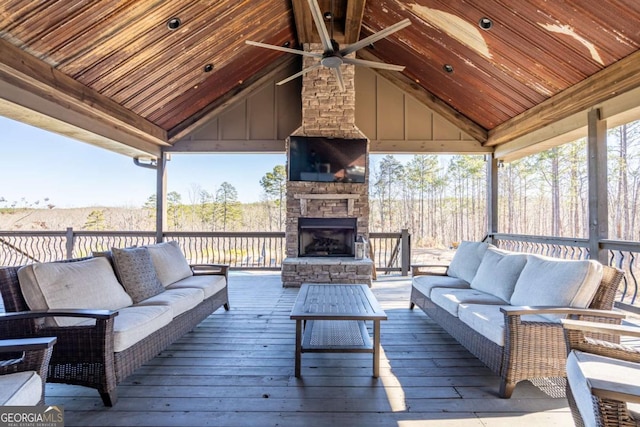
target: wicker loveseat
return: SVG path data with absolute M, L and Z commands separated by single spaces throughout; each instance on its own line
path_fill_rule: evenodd
M 618 324 L 624 316 L 612 311 L 615 294 L 623 274 L 620 270 L 602 265 L 594 261 L 571 261 L 503 251 L 483 242 L 462 242 L 449 266 L 442 271 L 434 271 L 433 266 L 414 266 L 410 308 L 416 305 L 501 378 L 499 395 L 504 398 L 510 398 L 517 383 L 523 380 L 566 376 L 565 366 L 567 350 L 560 318 L 567 317 Z
M 186 333 L 192 330 L 209 315 L 222 306 L 229 310 L 227 286 L 227 265 L 189 265 L 175 241 L 141 248 L 114 249 L 107 255 L 60 262 L 31 264 L 26 266 L 0 268 L 0 289 L 7 313 L 0 315 L 0 338 L 48 336 L 57 337 L 48 372 L 47 381 L 87 386 L 98 390 L 106 406 L 112 406 L 117 401 L 116 386 L 139 367 Z

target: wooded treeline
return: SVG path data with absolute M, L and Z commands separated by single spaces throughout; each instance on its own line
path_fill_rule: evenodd
M 484 156 L 461 156 L 415 155 L 405 164 L 392 155 L 388 155 L 370 169 L 370 231 L 385 232 L 409 229 L 415 246 L 450 246 L 454 241 L 482 239 L 486 232 L 487 166 Z M 499 190 L 499 232 L 564 237 L 587 237 L 588 193 L 586 138 L 504 165 L 498 170 Z M 195 183 L 187 195 L 169 192 L 167 203 L 167 222 L 169 231 L 283 231 L 284 225 L 286 170 L 280 165 L 264 175 L 260 182 L 262 189 L 261 202 L 240 204 L 236 189 L 226 181 L 211 191 Z M 612 239 L 640 241 L 638 214 L 640 210 L 640 120 L 608 131 L 609 233 Z M 64 226 L 92 230 L 151 230 L 155 228 L 155 195 L 151 195 L 142 209 L 119 210 L 116 215 L 107 208 L 96 208 L 84 217 L 81 224 L 69 223 Z M 15 229 L 60 229 L 38 216 L 37 227 L 16 226 Z M 5 214 L 18 209 L 0 197 L 0 212 Z M 49 210 L 38 209 L 33 203 L 26 210 L 53 212 L 58 210 L 49 204 Z M 20 218 L 36 217 L 29 213 Z
M 479 240 L 487 231 L 486 220 L 486 163 L 483 156 L 451 156 L 447 162 L 435 155 L 420 155 L 403 165 L 392 156 L 386 156 L 370 177 L 371 183 L 372 213 L 371 231 L 382 231 L 409 228 L 414 242 L 420 245 L 447 245 L 462 240 Z M 499 232 L 521 234 L 586 238 L 588 234 L 588 187 L 586 138 L 503 165 L 498 170 L 499 194 Z M 613 239 L 640 241 L 638 214 L 640 210 L 640 120 L 609 130 L 608 135 L 609 222 L 609 236 Z

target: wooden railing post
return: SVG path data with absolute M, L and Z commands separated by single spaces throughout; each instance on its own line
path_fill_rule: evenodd
M 410 235 L 408 229 L 402 229 L 401 232 L 401 276 L 408 276 L 411 260 Z
M 72 259 L 73 257 L 74 241 L 74 234 L 73 229 L 72 227 L 68 227 L 67 229 L 66 227 L 66 235 L 65 233 L 66 239 L 65 245 L 66 251 L 66 258 L 68 259 Z

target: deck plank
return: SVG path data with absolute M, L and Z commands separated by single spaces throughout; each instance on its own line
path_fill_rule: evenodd
M 303 354 L 301 379 L 294 378 L 294 345 L 295 323 L 288 318 L 298 290 L 282 288 L 278 274 L 232 272 L 229 284 L 231 311 L 219 310 L 165 351 L 139 369 L 118 387 L 119 402 L 112 408 L 104 408 L 96 391 L 82 387 L 54 384 L 47 384 L 47 404 L 64 404 L 66 426 L 303 426 L 466 426 L 475 427 L 523 425 L 567 426 L 573 424 L 565 398 L 551 398 L 530 383 L 520 383 L 509 401 L 496 396 L 500 380 L 421 311 L 408 309 L 410 279 L 394 276 L 382 276 L 374 283 L 373 290 L 390 319 L 382 322 L 380 378 L 371 378 L 371 354 Z

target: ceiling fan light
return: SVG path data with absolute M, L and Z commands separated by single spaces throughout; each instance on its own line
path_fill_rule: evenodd
M 493 21 L 489 18 L 487 17 L 483 17 L 479 20 L 479 24 L 478 24 L 483 30 L 487 30 L 491 29 L 493 25 Z
M 173 31 L 177 29 L 181 26 L 181 22 L 180 18 L 176 17 L 173 17 L 169 19 L 166 24 L 168 29 L 171 31 Z

